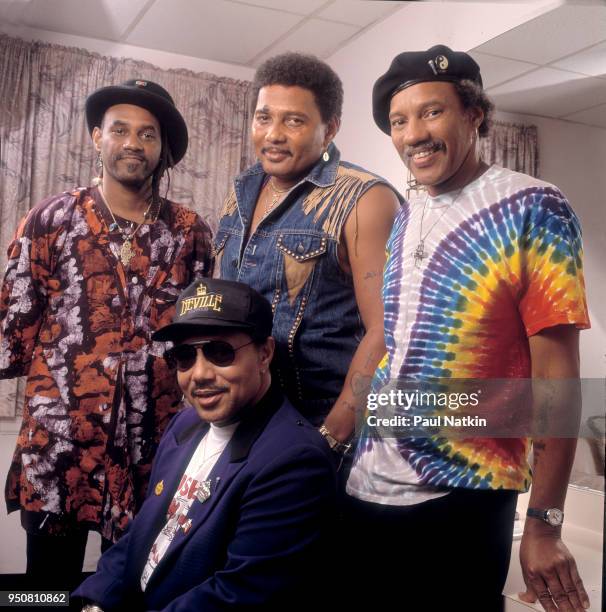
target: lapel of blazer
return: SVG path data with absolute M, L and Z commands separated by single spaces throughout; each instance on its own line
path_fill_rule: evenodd
M 194 500 L 187 516 L 187 520 L 192 522 L 187 530 L 179 529 L 165 554 L 151 576 L 147 588 L 169 569 L 173 559 L 203 524 L 217 504 L 227 493 L 234 478 L 246 464 L 251 447 L 265 428 L 269 421 L 282 404 L 283 395 L 277 386 L 273 386 L 262 399 L 239 424 L 226 448 L 222 453 L 207 478 L 210 483 L 210 496 L 204 501 Z M 153 539 L 149 542 L 148 553 L 159 532 L 165 525 L 167 509 L 189 460 L 201 438 L 196 436 L 198 441 L 194 444 L 190 442 L 187 461 L 177 469 L 176 464 L 170 482 L 169 498 L 155 526 Z M 187 434 L 186 429 L 176 442 Z
M 130 565 L 132 567 L 133 579 L 137 585 L 150 550 L 158 534 L 166 523 L 166 516 L 168 509 L 181 478 L 192 456 L 200 441 L 208 430 L 209 425 L 201 421 L 182 431 L 177 437 L 174 433 L 169 433 L 171 439 L 158 458 L 162 463 L 162 467 L 154 481 L 149 484 L 151 490 L 142 507 L 133 531 L 130 536 L 131 540 L 129 549 L 131 557 L 136 557 Z

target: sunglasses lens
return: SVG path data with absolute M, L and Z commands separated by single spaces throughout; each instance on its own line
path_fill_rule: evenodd
M 186 344 L 182 344 L 173 348 L 169 352 L 169 360 L 181 371 L 185 371 L 193 367 L 196 361 L 197 355 L 197 351 L 195 346 Z
M 227 366 L 234 362 L 235 354 L 235 350 L 229 343 L 217 340 L 218 341 L 210 341 L 202 346 L 203 353 L 206 359 L 218 366 Z
M 214 340 L 196 345 L 194 344 L 183 344 L 173 347 L 165 353 L 165 358 L 171 367 L 175 367 L 180 371 L 186 371 L 190 369 L 195 365 L 197 357 L 197 346 L 202 349 L 205 359 L 218 366 L 224 367 L 232 364 L 235 358 L 235 350 L 229 343 L 218 340 Z

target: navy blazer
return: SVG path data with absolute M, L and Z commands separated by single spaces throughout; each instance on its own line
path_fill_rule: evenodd
M 208 428 L 190 406 L 172 420 L 161 441 L 153 466 L 148 494 L 143 506 L 121 539 L 101 557 L 96 573 L 81 584 L 74 594 L 96 603 L 105 610 L 123 610 L 210 611 L 251 607 L 288 609 L 309 590 L 309 573 L 317 571 L 324 533 L 330 526 L 336 499 L 336 479 L 331 451 L 320 435 L 274 386 L 260 403 L 249 409 L 209 475 L 212 484 L 210 497 L 204 502 L 194 501 L 187 517 L 193 521 L 187 533 L 180 529 L 151 576 L 144 594 L 140 587 L 140 577 L 153 543 L 166 521 L 167 509 L 191 457 Z

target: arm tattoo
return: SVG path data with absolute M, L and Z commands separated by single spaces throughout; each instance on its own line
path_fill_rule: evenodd
M 534 461 L 537 462 L 540 456 L 545 449 L 546 445 L 542 442 L 534 442 L 533 440 L 533 449 Z

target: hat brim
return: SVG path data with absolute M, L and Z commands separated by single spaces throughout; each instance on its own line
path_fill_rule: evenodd
M 224 328 L 227 330 L 240 330 L 249 332 L 255 329 L 253 325 L 240 322 L 227 321 L 214 318 L 208 318 L 205 323 L 202 318 L 197 317 L 196 322 L 182 322 L 172 323 L 158 330 L 152 334 L 152 340 L 157 341 L 179 341 L 197 334 L 203 334 L 213 330 L 219 330 Z
M 108 108 L 120 104 L 130 104 L 144 108 L 154 115 L 158 120 L 164 133 L 166 133 L 171 153 L 173 165 L 177 164 L 185 155 L 188 144 L 188 130 L 184 119 L 176 107 L 163 97 L 144 89 L 130 86 L 117 85 L 104 87 L 92 93 L 86 100 L 86 117 L 89 133 L 96 127 L 100 127 L 104 115 Z

